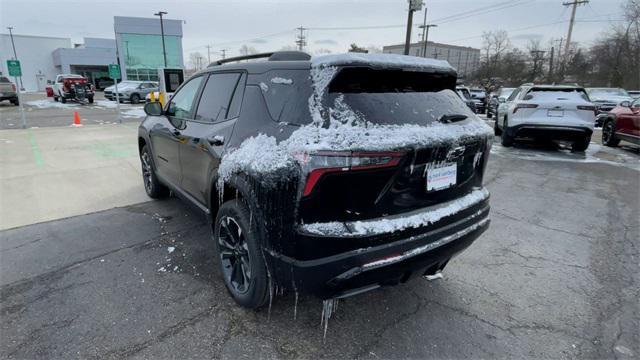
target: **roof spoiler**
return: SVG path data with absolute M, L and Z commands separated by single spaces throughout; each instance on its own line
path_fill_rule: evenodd
M 218 60 L 210 64 L 208 67 L 212 67 L 222 65 L 228 63 L 254 59 L 267 58 L 267 61 L 306 61 L 311 59 L 310 55 L 304 52 L 300 51 L 280 51 L 276 52 L 273 52 L 254 54 L 243 56 L 234 57 L 223 59 Z

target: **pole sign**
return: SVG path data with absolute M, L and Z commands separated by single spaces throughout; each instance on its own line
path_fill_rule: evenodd
M 9 74 L 9 76 L 16 77 L 20 77 L 22 76 L 20 62 L 19 60 L 7 60 L 7 66 Z
M 110 64 L 108 65 L 109 77 L 115 80 L 120 79 L 121 77 L 121 73 L 119 64 Z

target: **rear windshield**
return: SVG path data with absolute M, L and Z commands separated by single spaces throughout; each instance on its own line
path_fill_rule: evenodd
M 376 124 L 428 124 L 446 114 L 461 114 L 472 116 L 468 108 L 455 92 L 455 76 L 451 74 L 434 74 L 421 72 L 394 70 L 379 70 L 355 67 L 344 67 L 335 77 L 328 87 L 328 92 L 323 99 L 323 116 L 327 121 L 330 114 L 335 118 L 347 121 L 356 119 Z M 260 86 L 271 117 L 276 121 L 297 124 L 307 124 L 311 122 L 309 111 L 309 99 L 312 93 L 312 85 L 308 70 L 273 70 L 263 74 L 256 85 Z
M 566 100 L 579 100 L 590 101 L 584 89 L 576 88 L 560 89 L 546 88 L 539 88 L 541 89 L 534 88 L 528 92 L 526 96 L 524 96 L 523 100 L 536 100 L 543 101 Z
M 472 115 L 467 107 L 455 93 L 455 77 L 451 74 L 438 74 L 393 70 L 375 70 L 367 68 L 344 68 L 336 77 L 329 86 L 329 92 L 325 106 L 331 108 L 335 118 L 346 117 L 345 121 L 354 116 L 359 120 L 365 120 L 371 123 L 392 125 L 411 124 L 426 125 L 438 119 L 443 115 L 457 114 Z
M 6 77 L 0 77 L 0 82 L 6 83 L 11 81 Z
M 512 94 L 515 89 L 516 88 L 502 88 L 499 93 L 499 97 L 503 97 L 507 98 Z

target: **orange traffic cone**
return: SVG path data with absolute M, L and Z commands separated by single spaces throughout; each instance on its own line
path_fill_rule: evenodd
M 74 121 L 72 125 L 75 126 L 82 126 L 81 120 L 78 112 L 76 110 L 74 113 Z

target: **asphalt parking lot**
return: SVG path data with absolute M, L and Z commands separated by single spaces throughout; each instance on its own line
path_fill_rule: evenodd
M 275 297 L 272 308 L 255 312 L 238 308 L 226 292 L 214 259 L 207 221 L 175 198 L 158 201 L 146 201 L 0 231 L 0 357 L 5 358 L 227 358 L 231 359 L 280 358 L 637 358 L 640 353 L 640 308 L 640 273 L 638 264 L 640 233 L 640 150 L 633 146 L 610 149 L 593 142 L 585 154 L 575 154 L 561 147 L 524 145 L 506 149 L 495 142 L 485 181 L 492 195 L 492 223 L 488 231 L 445 269 L 443 279 L 430 282 L 420 279 L 393 288 L 385 288 L 341 301 L 324 340 L 320 323 L 322 301 L 301 296 L 296 308 L 293 293 Z M 0 138 L 10 140 L 22 130 L 3 130 Z M 122 174 L 133 182 L 139 174 L 133 171 Z M 136 154 L 129 154 L 122 159 L 131 164 Z

